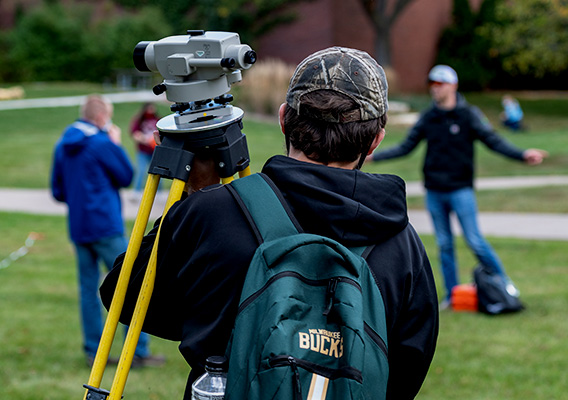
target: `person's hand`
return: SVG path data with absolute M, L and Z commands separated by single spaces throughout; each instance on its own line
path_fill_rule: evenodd
M 142 132 L 138 130 L 132 132 L 132 138 L 133 138 L 135 142 L 140 143 L 144 143 L 144 137 Z
M 153 133 L 154 140 L 157 146 L 161 144 L 161 139 L 160 134 L 158 130 L 155 130 Z
M 207 186 L 219 183 L 220 178 L 216 169 L 214 160 L 211 158 L 207 158 L 196 155 L 193 160 L 188 183 L 186 186 L 186 191 L 191 194 Z
M 526 163 L 530 165 L 537 165 L 542 163 L 544 159 L 544 158 L 548 157 L 549 153 L 546 151 L 539 149 L 526 149 L 523 154 L 523 158 Z
M 118 145 L 122 144 L 121 143 L 121 130 L 117 125 L 113 124 L 111 124 L 107 131 L 109 138 L 112 142 Z

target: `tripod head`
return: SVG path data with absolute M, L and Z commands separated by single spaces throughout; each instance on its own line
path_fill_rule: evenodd
M 165 80 L 153 88 L 153 92 L 157 95 L 165 93 L 168 100 L 174 102 L 170 107 L 174 113 L 163 118 L 156 125 L 162 136 L 177 136 L 176 141 L 183 137 L 183 148 L 193 153 L 214 150 L 220 176 L 224 177 L 231 176 L 237 171 L 242 171 L 249 163 L 245 137 L 241 134 L 243 111 L 229 104 L 234 98 L 228 93 L 232 84 L 242 80 L 242 70 L 250 68 L 256 61 L 256 54 L 247 44 L 241 44 L 238 33 L 190 30 L 184 35 L 167 37 L 160 40 L 139 42 L 134 50 L 133 59 L 135 67 L 141 71 L 159 72 Z

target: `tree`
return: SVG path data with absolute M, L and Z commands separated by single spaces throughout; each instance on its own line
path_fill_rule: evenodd
M 157 40 L 171 33 L 159 9 L 147 8 L 135 14 L 124 15 L 119 18 L 105 18 L 97 21 L 92 18 L 92 5 L 78 4 L 63 6 L 55 1 L 41 5 L 23 16 L 15 29 L 0 42 L 0 49 L 4 46 L 8 51 L 0 56 L 1 63 L 0 74 L 13 80 L 66 81 L 72 80 L 99 81 L 112 77 L 117 68 L 133 68 L 132 57 L 133 49 L 139 40 Z
M 91 44 L 86 40 L 85 29 L 89 24 L 88 8 L 78 6 L 68 10 L 57 4 L 40 6 L 21 18 L 20 23 L 9 36 L 10 51 L 9 57 L 18 69 L 13 77 L 24 80 L 30 79 L 41 80 L 58 80 L 75 79 L 80 74 L 85 62 L 82 50 Z
M 490 50 L 491 44 L 488 38 L 479 33 L 479 28 L 485 24 L 495 21 L 495 8 L 497 0 L 484 0 L 477 14 L 472 10 L 469 0 L 453 0 L 452 23 L 443 30 L 439 40 L 436 64 L 446 64 L 452 66 L 457 72 L 460 78 L 460 89 L 465 90 L 478 90 L 486 87 L 495 76 L 497 71 L 501 69 L 498 57 L 492 56 Z
M 179 0 L 114 0 L 113 2 L 129 9 L 136 11 L 146 8 L 150 6 L 161 11 L 160 14 L 164 16 L 165 22 L 170 30 L 176 34 L 185 34 L 185 31 L 189 29 L 203 29 L 196 26 L 188 26 L 187 14 L 191 9 L 195 8 L 195 1 Z M 216 3 L 208 1 L 212 5 Z
M 390 42 L 390 31 L 394 23 L 408 4 L 415 0 L 361 0 L 364 8 L 369 17 L 373 23 L 376 32 L 375 43 L 375 56 L 383 66 L 387 67 L 392 66 Z
M 483 34 L 490 40 L 492 45 L 491 52 L 501 58 L 503 69 L 512 75 L 531 75 L 541 77 L 552 74 L 559 74 L 568 69 L 568 7 L 563 0 L 526 0 L 522 1 L 501 1 L 496 10 L 497 21 L 486 25 L 482 30 Z
M 152 5 L 161 10 L 166 20 L 176 34 L 184 34 L 187 29 L 200 30 L 210 30 L 238 32 L 242 42 L 250 45 L 254 44 L 255 39 L 281 24 L 292 21 L 296 17 L 290 6 L 295 3 L 308 0 L 198 0 L 191 1 L 181 0 L 114 0 L 117 4 L 137 10 L 148 5 Z
M 254 46 L 256 39 L 278 26 L 292 21 L 297 17 L 291 6 L 296 3 L 309 0 L 217 0 L 213 3 L 209 0 L 194 0 L 196 6 L 190 16 L 190 20 L 202 24 L 199 29 L 238 32 L 242 42 Z

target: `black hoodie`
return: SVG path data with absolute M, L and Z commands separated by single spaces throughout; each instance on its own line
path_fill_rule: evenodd
M 411 129 L 404 141 L 395 146 L 374 153 L 373 160 L 377 161 L 395 158 L 408 155 L 424 138 L 427 142 L 427 148 L 423 166 L 424 185 L 427 189 L 446 192 L 473 186 L 474 174 L 474 141 L 479 140 L 492 150 L 512 159 L 523 161 L 523 151 L 506 141 L 495 132 L 480 110 L 476 107 L 469 104 L 461 94 L 457 93 L 457 103 L 455 109 L 445 110 L 437 107 L 435 103 L 423 113 L 417 122 Z
M 376 245 L 367 259 L 383 297 L 387 314 L 389 373 L 388 399 L 413 399 L 421 387 L 434 353 L 438 330 L 438 309 L 435 285 L 430 265 L 419 237 L 407 220 L 404 182 L 396 176 L 371 174 L 298 161 L 284 156 L 274 156 L 266 164 L 262 170 L 279 188 L 304 231 L 329 237 L 349 246 Z M 160 235 L 156 281 L 143 331 L 168 339 L 181 341 L 180 350 L 193 370 L 188 383 L 193 381 L 203 370 L 206 356 L 224 354 L 234 322 L 241 290 L 249 263 L 258 244 L 248 223 L 229 191 L 220 184 L 204 189 L 175 204 L 165 218 Z M 135 264 L 121 321 L 127 322 L 132 311 L 157 228 L 144 238 L 139 256 Z M 100 289 L 104 303 L 108 308 L 123 259 L 122 255 Z

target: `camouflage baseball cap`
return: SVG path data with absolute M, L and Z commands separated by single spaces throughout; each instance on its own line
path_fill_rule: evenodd
M 387 98 L 388 86 L 383 68 L 366 52 L 349 48 L 339 47 L 330 47 L 310 55 L 298 65 L 291 79 L 286 98 L 287 104 L 299 113 L 303 95 L 318 90 L 332 90 L 343 94 L 349 97 L 359 105 L 359 113 L 347 112 L 340 116 L 328 114 L 319 114 L 316 118 L 330 122 L 340 123 L 358 121 L 364 121 L 379 118 L 388 111 L 388 102 Z

